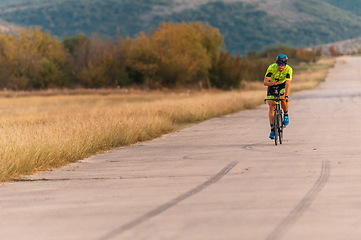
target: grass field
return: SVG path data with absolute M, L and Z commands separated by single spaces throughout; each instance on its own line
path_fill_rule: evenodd
M 246 109 L 254 108 L 262 103 L 265 96 L 266 89 L 261 82 L 256 83 L 248 83 L 244 90 L 223 92 L 214 90 L 202 92 L 193 91 L 163 92 L 148 92 L 117 90 L 70 90 L 46 91 L 33 93 L 27 92 L 1 92 L 0 114 L 0 181 L 6 181 L 39 171 L 52 169 L 110 149 L 156 138 L 163 134 L 175 131 L 185 126 L 212 118 Z M 333 63 L 332 59 L 324 60 L 313 66 L 301 66 L 299 73 L 294 76 L 293 89 L 299 90 L 314 87 L 324 79 L 328 69 Z

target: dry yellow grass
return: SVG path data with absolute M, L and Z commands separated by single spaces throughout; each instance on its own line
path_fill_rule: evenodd
M 292 84 L 292 91 L 298 91 L 307 89 L 311 89 L 317 86 L 323 81 L 324 81 L 328 73 L 329 68 L 333 66 L 335 63 L 335 58 L 325 58 L 320 60 L 317 64 L 306 64 L 299 66 L 295 72 L 294 76 L 294 80 Z
M 7 93 L 8 98 L 3 97 L 0 102 L 0 181 L 5 181 L 41 170 L 47 170 L 64 165 L 109 149 L 155 138 L 163 134 L 176 130 L 185 125 L 239 111 L 243 109 L 253 108 L 262 103 L 265 95 L 265 88 L 260 82 L 256 85 L 245 91 L 222 92 L 218 91 L 186 94 L 179 93 L 169 94 L 157 92 L 153 93 L 136 93 L 120 94 L 105 90 L 100 94 L 90 94 L 74 95 L 67 93 L 67 95 L 43 96 L 26 96 L 22 93 L 24 97 L 8 97 L 14 95 Z M 309 73 L 308 81 L 312 82 Z M 312 85 L 307 83 L 307 87 Z
M 31 173 L 37 170 L 51 169 L 115 147 L 127 145 L 140 141 L 152 139 L 169 132 L 176 130 L 179 126 L 200 121 L 255 106 L 262 98 L 264 92 L 234 92 L 198 93 L 190 96 L 177 94 L 171 95 L 147 95 L 142 98 L 138 96 L 109 95 L 105 96 L 93 95 L 39 97 L 5 98 L 0 101 L 0 179 L 4 181 L 17 176 Z

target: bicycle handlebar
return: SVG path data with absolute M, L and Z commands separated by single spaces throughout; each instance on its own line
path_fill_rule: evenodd
M 273 101 L 284 101 L 288 99 L 281 99 L 277 98 L 279 99 L 264 99 L 264 101 L 272 100 Z
M 287 99 L 282 99 L 276 98 L 278 99 L 264 99 L 264 103 L 267 103 L 265 102 L 269 100 L 274 101 L 286 101 L 287 103 Z

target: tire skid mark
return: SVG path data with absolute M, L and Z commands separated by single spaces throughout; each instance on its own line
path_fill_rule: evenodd
M 135 227 L 140 224 L 162 213 L 170 208 L 200 192 L 206 188 L 220 180 L 223 177 L 238 164 L 238 160 L 230 163 L 219 172 L 211 178 L 197 187 L 193 189 L 162 205 L 137 218 L 130 222 L 124 225 L 97 239 L 98 240 L 105 240 L 114 238 L 121 234 L 125 231 Z
M 302 215 L 309 207 L 317 196 L 318 194 L 323 188 L 328 180 L 330 173 L 330 161 L 323 161 L 320 175 L 314 186 L 312 188 L 306 195 L 298 204 L 294 209 L 288 216 L 281 221 L 273 231 L 265 240 L 277 240 L 281 239 L 288 229 L 290 229 L 292 226 Z
M 269 150 L 268 149 L 260 148 L 254 148 L 257 147 L 262 147 L 267 146 L 265 147 L 272 146 L 273 148 L 274 142 L 273 145 L 271 145 L 267 143 L 267 144 L 263 142 L 259 142 L 261 143 L 248 144 L 241 146 L 243 149 L 250 151 L 256 152 L 260 152 L 264 153 L 265 152 L 269 152 Z
M 270 141 L 272 142 L 262 142 L 251 144 L 241 145 L 241 148 L 246 149 L 244 150 L 260 153 L 268 153 L 273 150 L 276 146 L 274 144 L 274 140 Z M 288 140 L 283 140 L 285 144 L 286 142 L 287 144 Z

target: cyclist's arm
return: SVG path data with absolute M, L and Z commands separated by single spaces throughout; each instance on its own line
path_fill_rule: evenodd
M 264 85 L 267 86 L 274 86 L 278 84 L 278 82 L 277 81 L 273 82 L 270 82 L 271 78 L 269 77 L 265 77 L 264 80 Z
M 286 75 L 286 79 L 285 92 L 285 96 L 289 96 L 290 95 L 291 87 L 291 82 L 293 73 L 293 69 L 291 68 L 289 68 L 289 70 L 287 74 Z
M 286 81 L 285 90 L 285 96 L 289 96 L 290 95 L 291 85 L 291 81 L 289 80 Z

